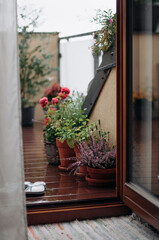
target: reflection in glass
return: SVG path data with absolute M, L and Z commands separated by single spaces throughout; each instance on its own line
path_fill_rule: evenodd
M 133 102 L 132 115 L 132 134 L 133 138 L 132 161 L 130 166 L 132 174 L 130 180 L 134 183 L 142 187 L 157 196 L 159 196 L 159 3 L 156 1 L 137 1 L 133 0 L 133 22 L 132 51 L 133 60 L 132 79 Z

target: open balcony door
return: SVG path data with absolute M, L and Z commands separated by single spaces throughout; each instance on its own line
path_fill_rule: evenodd
M 123 169 L 123 177 L 119 171 L 120 179 L 123 183 L 123 187 L 119 188 L 125 204 L 154 227 L 159 230 L 159 143 L 159 84 L 158 80 L 159 68 L 159 41 L 158 26 L 155 22 L 159 22 L 159 4 L 154 4 L 152 0 L 142 4 L 133 0 L 118 0 L 119 13 L 118 18 L 118 40 L 117 44 L 118 52 L 118 84 L 117 88 L 118 104 L 118 156 L 120 159 L 120 169 Z

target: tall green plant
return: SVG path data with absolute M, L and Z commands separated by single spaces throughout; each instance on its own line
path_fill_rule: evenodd
M 48 79 L 48 75 L 49 75 L 54 71 L 58 68 L 51 68 L 51 62 L 53 58 L 52 54 L 47 53 L 46 46 L 40 44 L 34 47 L 31 47 L 34 40 L 35 39 L 33 35 L 35 29 L 38 23 L 39 17 L 40 12 L 38 11 L 32 13 L 28 13 L 24 7 L 19 14 L 19 24 L 18 28 L 20 41 L 19 42 L 19 55 L 20 71 L 21 93 L 22 106 L 33 106 L 36 102 L 34 98 L 40 90 L 40 86 L 46 87 L 49 83 Z

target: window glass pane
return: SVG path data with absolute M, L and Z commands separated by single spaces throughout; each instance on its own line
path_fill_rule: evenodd
M 133 0 L 133 24 L 132 47 L 132 60 L 133 64 L 132 73 L 132 97 L 133 101 L 132 106 L 132 159 L 130 166 L 131 177 L 132 182 L 139 185 L 150 192 L 158 196 L 159 196 L 159 1 L 145 0 L 146 1 L 137 0 Z

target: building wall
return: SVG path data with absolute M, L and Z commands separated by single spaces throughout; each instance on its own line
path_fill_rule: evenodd
M 32 43 L 30 47 L 30 50 L 35 48 L 35 47 L 39 45 L 43 45 L 46 53 L 51 54 L 53 54 L 53 58 L 51 62 L 51 67 L 57 68 L 58 66 L 58 33 L 32 33 L 34 41 L 33 39 Z M 41 108 L 40 104 L 38 103 L 40 98 L 44 96 L 43 95 L 45 88 L 41 86 L 40 91 L 34 99 L 37 103 L 35 109 L 35 115 L 34 119 L 39 121 L 43 121 L 44 117 L 43 111 Z M 48 78 L 50 81 L 49 87 L 50 86 L 54 83 L 57 82 L 58 82 L 58 71 L 53 71 L 48 77 Z M 21 36 L 19 34 L 19 41 Z
M 156 100 L 154 103 L 153 117 L 159 117 L 159 99 L 158 95 L 159 89 L 159 40 L 159 34 L 133 34 L 133 92 L 136 93 L 143 93 L 149 95 L 147 96 L 151 95 L 151 91 Z M 146 61 L 144 60 L 147 59 Z
M 90 122 L 92 122 L 96 121 L 100 119 L 101 123 L 101 127 L 106 131 L 109 131 L 110 133 L 110 141 L 111 145 L 116 145 L 116 69 L 114 66 L 111 71 L 100 94 L 100 95 L 93 110 L 90 117 Z

